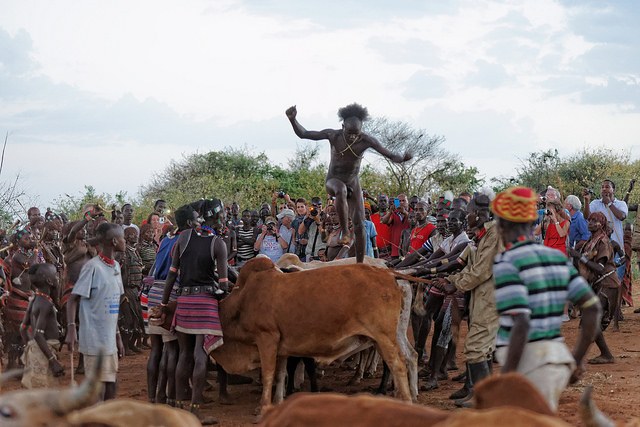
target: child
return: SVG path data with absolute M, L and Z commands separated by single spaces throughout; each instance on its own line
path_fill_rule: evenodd
M 140 302 L 138 295 L 140 291 L 143 276 L 142 271 L 144 267 L 143 262 L 136 250 L 136 244 L 138 240 L 138 233 L 135 228 L 130 227 L 124 230 L 126 245 L 126 251 L 118 257 L 118 261 L 121 267 L 122 277 L 125 292 L 120 305 L 119 326 L 125 349 L 125 355 L 132 355 L 132 353 L 140 353 L 141 351 L 136 345 L 136 341 L 141 340 L 144 332 L 144 327 Z
M 57 312 L 50 294 L 57 292 L 58 284 L 57 268 L 51 264 L 35 264 L 29 268 L 30 281 L 35 290 L 35 295 L 29 306 L 21 327 L 21 334 L 26 344 L 22 358 L 25 367 L 25 371 L 22 378 L 22 385 L 27 388 L 47 388 L 59 385 L 55 378 L 63 375 L 64 371 L 57 358 L 57 349 L 59 345 L 59 329 L 56 317 Z
M 83 266 L 67 305 L 67 319 L 75 319 L 76 310 L 79 305 L 79 352 L 84 355 L 85 370 L 89 372 L 93 371 L 99 354 L 103 352 L 104 358 L 99 377 L 101 382 L 105 383 L 103 400 L 115 398 L 116 390 L 116 376 L 118 368 L 118 359 L 124 355 L 124 349 L 118 328 L 119 302 L 124 292 L 120 267 L 114 259 L 115 252 L 123 252 L 126 248 L 123 229 L 120 225 L 103 222 L 97 227 L 95 237 L 91 243 L 99 243 L 101 251 Z M 72 352 L 77 341 L 75 323 L 67 324 L 67 334 L 66 343 Z

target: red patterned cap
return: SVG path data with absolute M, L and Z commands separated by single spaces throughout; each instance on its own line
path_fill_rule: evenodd
M 511 187 L 504 191 L 499 193 L 491 203 L 491 209 L 496 216 L 512 222 L 521 223 L 525 223 L 534 221 L 538 218 L 537 207 L 538 195 L 533 189 L 526 187 Z

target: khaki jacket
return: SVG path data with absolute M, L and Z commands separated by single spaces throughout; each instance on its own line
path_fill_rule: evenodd
M 486 327 L 497 332 L 497 322 L 498 318 L 494 293 L 495 285 L 493 278 L 493 265 L 495 256 L 499 253 L 504 251 L 504 247 L 498 233 L 494 220 L 483 225 L 488 230 L 479 242 L 474 256 L 470 256 L 468 264 L 462 271 L 454 275 L 449 276 L 448 280 L 461 291 L 471 291 L 470 312 L 470 321 Z

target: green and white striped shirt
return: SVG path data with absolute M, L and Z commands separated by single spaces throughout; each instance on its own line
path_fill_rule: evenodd
M 493 272 L 496 285 L 495 297 L 497 310 L 499 314 L 499 327 L 496 344 L 499 347 L 508 345 L 513 324 L 513 316 L 520 313 L 530 314 L 530 327 L 528 335 L 528 342 L 544 340 L 562 340 L 561 332 L 562 316 L 567 299 L 575 304 L 587 293 L 591 292 L 589 285 L 580 275 L 564 254 L 559 251 L 528 240 L 517 243 L 504 252 L 495 257 Z

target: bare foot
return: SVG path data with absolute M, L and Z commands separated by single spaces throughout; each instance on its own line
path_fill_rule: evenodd
M 599 356 L 589 360 L 588 361 L 589 364 L 610 364 L 614 363 L 615 358 L 611 357 L 606 357 L 602 355 Z

